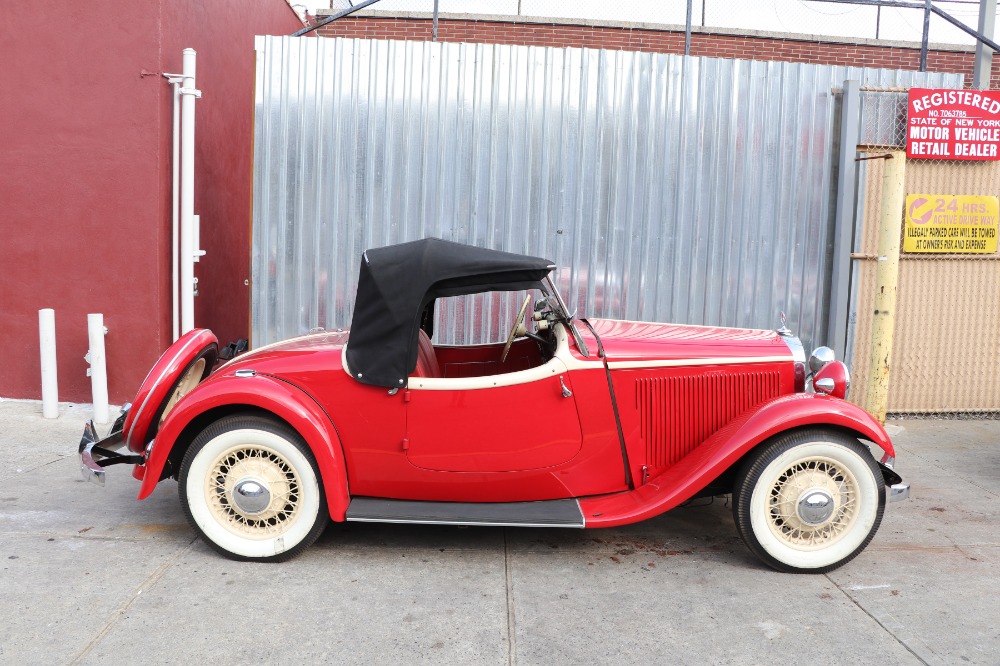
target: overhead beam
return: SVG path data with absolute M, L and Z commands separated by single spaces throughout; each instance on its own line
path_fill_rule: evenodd
M 363 2 L 343 10 L 322 20 L 311 26 L 305 27 L 295 32 L 290 36 L 302 36 L 308 33 L 326 25 L 340 18 L 344 17 L 371 5 L 380 0 L 364 0 Z

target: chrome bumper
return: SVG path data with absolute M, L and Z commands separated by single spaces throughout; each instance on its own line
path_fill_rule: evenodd
M 888 488 L 886 499 L 888 503 L 900 501 L 907 499 L 910 494 L 910 484 L 904 483 L 900 475 L 893 470 L 895 458 L 885 454 L 879 462 L 879 466 L 882 472 L 884 482 Z
M 85 424 L 83 435 L 79 447 L 79 452 L 81 459 L 81 474 L 84 481 L 90 481 L 103 486 L 105 482 L 105 472 L 104 468 L 111 465 L 127 463 L 136 464 L 144 462 L 143 456 L 116 453 L 124 446 L 123 425 L 130 405 L 126 405 L 122 409 L 121 413 L 114 423 L 108 435 L 103 439 L 98 437 L 96 429 L 92 420 Z
M 906 483 L 897 483 L 890 486 L 888 490 L 887 502 L 895 502 L 904 500 L 910 497 L 910 486 Z

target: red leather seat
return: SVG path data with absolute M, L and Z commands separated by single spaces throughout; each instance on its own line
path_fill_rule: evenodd
M 441 377 L 441 373 L 434 348 L 429 337 L 424 330 L 420 329 L 418 339 L 418 355 L 416 368 L 412 375 L 415 377 Z

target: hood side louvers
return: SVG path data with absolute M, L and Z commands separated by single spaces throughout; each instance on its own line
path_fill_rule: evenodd
M 761 372 L 732 372 L 681 376 L 636 378 L 636 405 L 640 418 L 640 433 L 646 448 L 647 464 L 651 467 L 666 467 L 677 462 L 720 428 L 753 406 L 779 395 L 779 371 L 765 371 Z

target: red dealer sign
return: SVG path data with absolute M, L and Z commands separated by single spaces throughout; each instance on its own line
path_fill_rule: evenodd
M 948 90 L 913 88 L 909 90 L 907 126 L 907 158 L 966 160 L 999 160 L 998 147 L 1000 143 L 1000 91 L 970 90 Z

